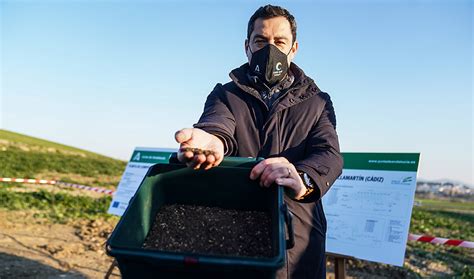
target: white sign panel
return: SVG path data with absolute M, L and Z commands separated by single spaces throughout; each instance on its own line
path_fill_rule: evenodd
M 121 216 L 127 207 L 130 200 L 134 195 L 147 172 L 149 167 L 157 163 L 168 163 L 172 152 L 176 152 L 178 150 L 162 148 L 147 148 L 137 147 L 134 151 L 130 160 L 126 167 L 109 208 L 108 213 Z
M 384 160 L 378 159 L 366 169 L 350 169 L 345 167 L 342 174 L 323 198 L 323 205 L 328 225 L 326 248 L 327 252 L 350 256 L 366 260 L 385 263 L 399 266 L 403 265 L 404 257 L 409 230 L 412 209 L 416 187 L 416 170 L 418 163 L 418 153 L 415 160 Z M 348 167 L 355 161 L 351 161 L 357 153 L 349 154 Z M 356 163 L 355 167 L 364 168 L 363 164 Z M 365 153 L 356 158 L 364 158 L 369 154 Z M 398 154 L 389 154 L 393 157 Z M 401 154 L 406 156 L 411 154 Z M 375 154 L 379 156 L 384 154 Z M 387 163 L 379 163 L 383 161 Z

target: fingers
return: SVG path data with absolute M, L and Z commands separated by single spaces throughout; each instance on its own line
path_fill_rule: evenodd
M 276 184 L 277 184 L 281 186 L 285 186 L 293 188 L 294 184 L 296 180 L 292 178 L 278 178 L 275 180 Z
M 180 130 L 175 133 L 175 139 L 178 143 L 182 143 L 187 141 L 191 139 L 192 138 L 193 130 L 192 128 L 185 128 Z
M 285 189 L 285 193 L 289 195 L 292 198 L 300 199 L 307 192 L 306 188 L 299 179 L 296 179 L 292 177 L 290 178 L 278 178 L 274 181 L 280 186 L 282 186 L 286 187 Z
M 177 156 L 179 161 L 183 163 L 187 163 L 188 162 L 194 158 L 194 153 L 190 151 L 182 152 L 178 151 Z
M 275 179 L 279 177 L 288 177 L 290 172 L 288 171 L 291 164 L 287 163 L 275 163 L 267 166 L 264 171 L 260 177 L 260 185 L 263 186 L 267 187 L 274 183 Z
M 212 153 L 205 153 L 197 151 L 192 151 L 195 149 L 191 148 L 187 150 L 181 147 L 177 154 L 178 160 L 183 163 L 184 163 L 189 167 L 196 169 L 202 169 L 207 170 L 217 165 L 223 160 L 223 156 L 219 156 L 218 154 Z M 183 144 L 180 145 L 183 146 Z
M 184 154 L 191 153 L 190 157 L 186 158 L 186 161 L 184 161 L 188 167 L 191 167 L 196 170 L 200 169 L 207 170 L 215 166 L 216 165 L 216 161 L 215 156 L 211 154 L 211 155 L 206 156 L 203 154 L 197 154 L 195 155 L 191 152 L 184 152 Z
M 187 166 L 190 167 L 194 168 L 196 170 L 200 168 L 202 163 L 204 163 L 206 160 L 206 156 L 203 154 L 197 154 L 199 155 L 195 155 L 191 161 L 187 163 Z
M 215 165 L 213 166 L 217 166 L 218 165 L 223 161 L 224 157 L 224 153 L 222 152 L 215 152 L 215 153 L 211 155 L 214 159 L 215 160 L 213 164 Z
M 262 161 L 255 166 L 252 170 L 250 174 L 250 179 L 254 180 L 261 176 L 267 166 L 276 163 L 289 163 L 287 159 L 283 157 L 276 157 L 272 158 L 269 158 Z
M 192 137 L 192 129 L 188 128 L 185 128 L 180 130 L 175 133 L 175 140 L 179 143 L 181 143 L 179 151 L 177 153 L 178 160 L 183 163 L 187 163 L 192 160 L 194 156 L 194 152 L 188 151 L 182 152 L 181 149 L 184 148 L 188 147 L 187 141 L 189 141 Z
M 206 157 L 206 159 L 201 166 L 201 169 L 207 170 L 213 167 L 217 166 L 222 162 L 224 158 L 223 153 L 223 146 L 222 142 L 216 137 L 214 135 L 210 142 L 205 148 L 204 150 L 200 150 L 199 152 L 202 152 Z M 221 148 L 220 149 L 218 145 L 219 143 L 221 144 Z
M 295 189 L 299 189 L 298 188 L 296 184 L 296 180 L 292 178 L 277 178 L 275 182 L 280 186 L 284 187 L 285 191 L 285 195 L 286 194 L 293 198 L 299 197 L 302 195 Z
M 224 144 L 218 137 L 196 128 L 185 128 L 175 132 L 175 140 L 180 144 L 180 148 L 178 152 L 178 160 L 195 169 L 202 169 L 207 170 L 220 164 L 224 158 Z
M 202 169 L 207 170 L 213 167 L 215 162 L 216 162 L 215 156 L 214 155 L 210 155 L 208 156 L 207 156 L 206 160 L 201 166 Z
M 276 157 L 267 159 L 266 159 L 255 166 L 252 170 L 250 174 L 250 178 L 254 180 L 260 177 L 260 185 L 264 187 L 268 187 L 274 183 L 279 178 L 286 178 L 290 175 L 293 182 L 289 185 L 297 185 L 299 177 L 295 168 L 286 158 L 282 157 Z

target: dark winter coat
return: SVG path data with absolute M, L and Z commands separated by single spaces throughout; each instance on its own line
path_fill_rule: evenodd
M 277 273 L 279 278 L 325 278 L 325 245 L 326 221 L 320 199 L 327 191 L 341 173 L 343 164 L 336 131 L 336 118 L 332 102 L 328 94 L 321 91 L 311 78 L 307 77 L 301 69 L 292 62 L 290 70 L 295 79 L 290 88 L 279 97 L 269 110 L 258 91 L 252 87 L 247 76 L 248 63 L 230 72 L 231 82 L 217 85 L 207 98 L 202 116 L 194 126 L 224 139 L 226 156 L 257 157 L 284 157 L 294 164 L 298 171 L 306 172 L 317 185 L 319 190 L 312 202 L 297 202 L 285 196 L 285 201 L 294 216 L 295 247 L 287 251 L 287 265 Z

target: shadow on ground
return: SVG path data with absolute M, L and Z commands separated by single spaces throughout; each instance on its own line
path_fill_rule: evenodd
M 48 266 L 36 261 L 14 255 L 3 253 L 0 252 L 0 278 L 87 278 L 86 276 L 76 271 L 71 271 L 67 272 Z

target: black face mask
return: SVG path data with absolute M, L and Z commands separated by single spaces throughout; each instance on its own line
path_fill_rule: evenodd
M 289 67 L 287 57 L 287 55 L 279 50 L 277 47 L 271 44 L 269 44 L 254 53 L 250 51 L 252 55 L 250 63 L 250 69 L 252 73 L 260 78 L 264 82 L 269 86 L 273 86 L 284 78 L 287 72 Z

